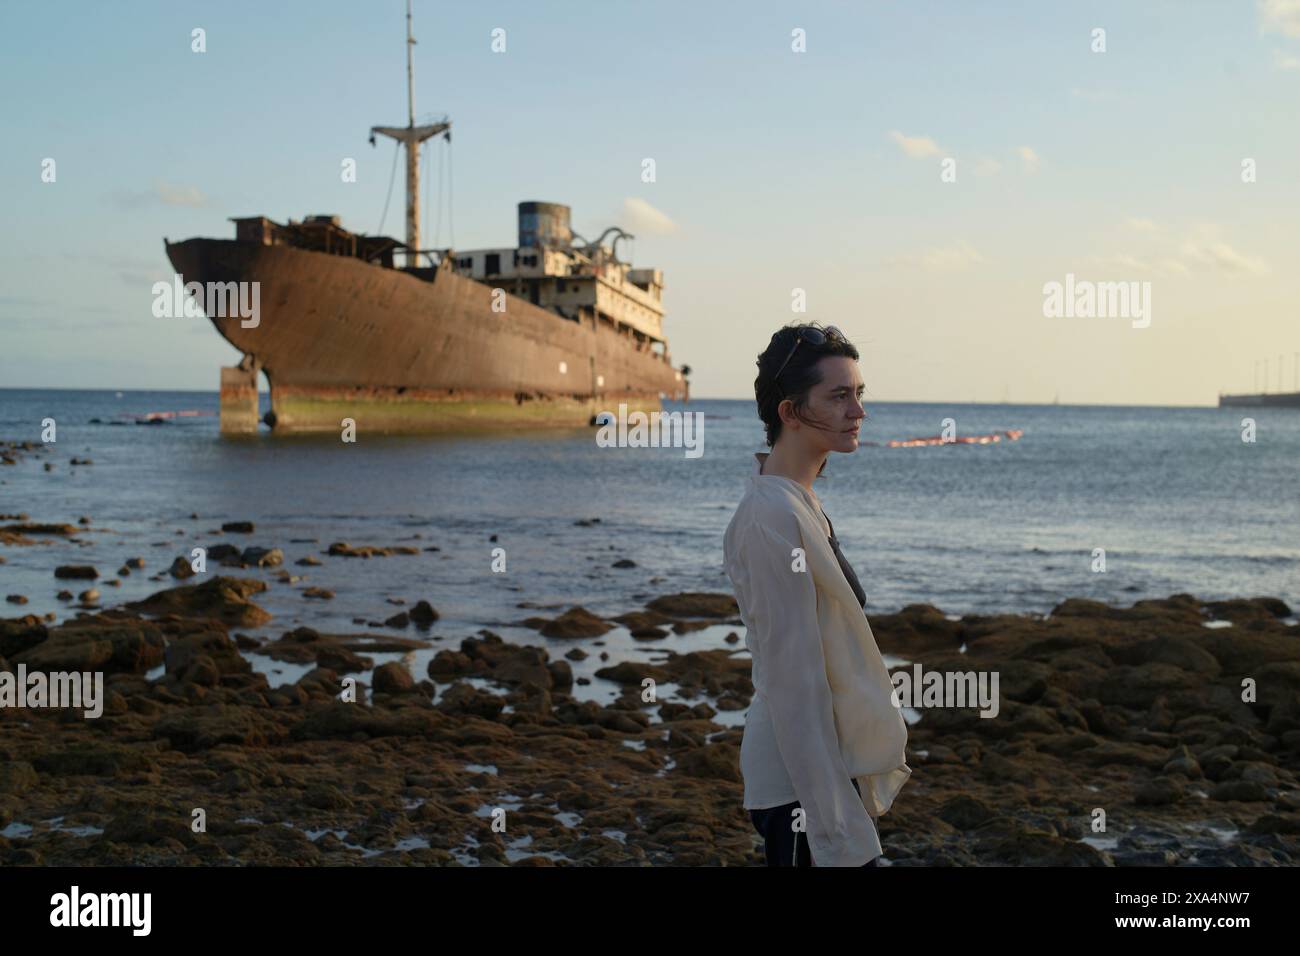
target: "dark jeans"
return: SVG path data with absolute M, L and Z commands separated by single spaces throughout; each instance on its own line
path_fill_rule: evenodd
M 793 811 L 800 807 L 800 802 L 796 801 L 777 807 L 749 810 L 751 821 L 764 840 L 764 853 L 767 866 L 791 866 L 812 867 L 812 858 L 806 835 L 792 829 Z M 867 867 L 878 867 L 878 857 L 863 865 Z M 860 788 L 854 779 L 853 788 L 860 793 Z

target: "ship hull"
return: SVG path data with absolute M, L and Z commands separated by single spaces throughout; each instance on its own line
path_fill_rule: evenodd
M 257 431 L 257 373 L 264 370 L 270 387 L 271 411 L 267 418 L 276 432 L 340 431 L 344 419 L 354 420 L 357 432 L 428 432 L 544 426 L 587 426 L 595 415 L 625 402 L 631 410 L 660 410 L 662 398 L 688 400 L 688 384 L 667 358 L 603 321 L 572 321 L 506 293 L 495 298 L 493 289 L 442 266 L 431 281 L 348 257 L 238 240 L 193 239 L 165 246 L 168 256 L 185 283 L 258 282 L 260 308 L 256 326 L 236 315 L 208 317 L 219 333 L 245 356 L 238 368 L 222 369 L 222 431 L 230 434 Z

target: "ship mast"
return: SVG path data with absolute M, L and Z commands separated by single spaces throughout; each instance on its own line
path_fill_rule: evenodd
M 421 126 L 415 126 L 412 47 L 417 43 L 412 34 L 411 0 L 407 0 L 407 15 L 408 123 L 406 128 L 377 126 L 371 128 L 371 143 L 376 133 L 392 138 L 406 146 L 406 264 L 408 268 L 417 266 L 420 245 L 419 196 L 419 159 L 420 143 L 450 129 L 450 121 L 443 121 Z

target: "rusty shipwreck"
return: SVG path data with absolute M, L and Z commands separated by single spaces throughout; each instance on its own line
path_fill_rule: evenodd
M 571 231 L 568 206 L 544 202 L 519 202 L 517 245 L 479 250 L 420 249 L 418 170 L 421 142 L 450 132 L 449 121 L 415 123 L 408 6 L 408 125 L 371 129 L 406 146 L 406 241 L 350 232 L 332 215 L 280 223 L 263 216 L 236 218 L 234 239 L 195 238 L 165 245 L 167 256 L 185 283 L 259 283 L 261 315 L 255 325 L 208 311 L 215 329 L 244 356 L 237 366 L 221 369 L 221 432 L 228 434 L 257 432 L 263 420 L 275 432 L 339 431 L 344 418 L 355 420 L 358 432 L 424 432 L 520 426 L 581 426 L 591 424 L 595 415 L 625 402 L 631 410 L 658 411 L 662 399 L 688 400 L 688 367 L 673 368 L 663 331 L 663 276 L 659 269 L 635 268 L 617 258 L 618 240 L 631 237 L 615 227 L 589 243 Z M 258 375 L 264 372 L 270 389 L 270 412 L 259 418 Z

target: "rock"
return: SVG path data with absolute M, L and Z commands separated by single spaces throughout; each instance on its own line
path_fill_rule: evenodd
M 6 596 L 6 601 L 15 604 L 20 605 L 28 603 L 28 599 L 25 595 L 17 594 L 11 594 Z
M 307 555 L 296 562 L 297 565 L 304 566 L 320 566 L 324 563 L 317 558 L 311 555 Z
M 409 707 L 373 711 L 353 703 L 334 701 L 329 706 L 317 708 L 291 730 L 291 738 L 297 740 L 331 739 L 362 739 L 392 736 L 401 737 L 417 737 L 447 741 L 447 723 L 445 717 L 433 709 Z M 501 728 L 502 733 L 508 733 L 508 728 Z
M 61 579 L 94 579 L 99 576 L 97 571 L 93 566 L 85 565 L 63 565 L 56 568 L 54 572 L 55 577 Z
M 383 621 L 385 626 L 396 628 L 404 628 L 408 626 L 410 622 L 410 616 L 405 612 L 400 612 Z
M 26 663 L 30 670 L 63 671 L 87 671 L 102 670 L 108 673 L 142 673 L 162 662 L 165 639 L 163 632 L 154 624 L 136 619 L 105 615 L 78 617 L 50 631 L 46 640 L 15 656 L 14 661 Z
M 61 601 L 71 601 L 74 597 L 74 593 L 65 589 L 60 591 L 56 594 L 56 598 Z
M 1160 769 L 1163 774 L 1181 773 L 1189 779 L 1199 779 L 1204 775 L 1199 763 L 1188 748 L 1184 744 L 1170 758 L 1168 762 Z
M 507 657 L 499 659 L 489 672 L 492 679 L 505 684 L 520 685 L 531 683 L 540 688 L 549 690 L 553 684 L 551 672 L 547 665 L 547 656 L 544 650 L 533 647 L 522 647 Z
M 362 672 L 371 668 L 374 663 L 368 658 L 359 656 L 346 648 L 332 644 L 325 644 L 318 649 L 316 656 L 316 661 L 319 667 L 339 673 L 353 673 Z
M 377 693 L 399 694 L 411 692 L 414 688 L 414 680 L 406 667 L 401 662 L 389 662 L 374 669 L 372 679 L 373 690 Z
M 349 810 L 353 808 L 354 802 L 344 795 L 338 787 L 331 784 L 318 784 L 307 789 L 302 798 L 304 804 L 317 809 L 328 810 Z
M 48 636 L 48 629 L 38 616 L 30 614 L 20 618 L 0 619 L 0 656 L 11 656 L 20 653 L 45 641 Z
M 628 559 L 620 559 L 611 565 L 613 568 L 620 569 L 637 567 L 636 563 L 632 560 Z
M 142 845 L 165 845 L 171 840 L 184 846 L 191 846 L 195 841 L 195 835 L 181 816 L 157 814 L 151 811 L 138 812 L 132 811 L 118 816 L 111 820 L 104 829 L 101 839 L 108 843 L 117 843 L 135 846 Z
M 91 744 L 79 744 L 37 757 L 35 761 L 36 769 L 43 774 L 54 776 L 92 776 L 111 777 L 138 772 L 150 772 L 156 767 L 150 752 L 129 746 L 122 746 L 109 742 L 98 742 Z
M 938 811 L 939 818 L 960 830 L 973 830 L 996 818 L 998 814 L 990 807 L 976 798 L 966 795 L 959 795 L 947 801 Z
M 436 706 L 437 710 L 447 714 L 472 715 L 494 721 L 499 715 L 505 703 L 500 697 L 477 689 L 470 685 L 457 681 L 444 691 Z
M 419 600 L 411 609 L 409 613 L 410 620 L 415 623 L 417 627 L 427 628 L 439 619 L 440 615 L 426 600 Z
M 452 676 L 468 675 L 474 672 L 473 662 L 470 657 L 461 651 L 442 650 L 428 663 L 427 674 L 432 678 L 445 681 Z
M 246 565 L 251 565 L 261 567 L 277 567 L 283 563 L 284 556 L 282 550 L 278 548 L 249 547 L 244 550 L 241 556 L 241 561 Z
M 98 602 L 101 596 L 100 592 L 96 589 L 92 588 L 82 592 L 78 595 L 78 599 L 81 604 L 89 606 L 94 605 Z
M 280 726 L 265 719 L 248 708 L 227 706 L 220 704 L 208 704 L 189 707 L 179 712 L 166 714 L 153 724 L 153 737 L 168 740 L 172 747 L 186 753 L 207 750 L 222 744 L 246 747 L 263 747 L 281 742 L 286 734 Z
M 1270 799 L 1263 785 L 1257 782 L 1242 780 L 1225 780 L 1215 785 L 1210 791 L 1209 795 L 1210 799 L 1220 801 L 1262 802 Z
M 304 589 L 302 593 L 304 598 L 315 599 L 324 599 L 322 600 L 332 599 L 335 595 L 333 591 L 328 589 L 313 586 L 308 588 Z
M 676 770 L 688 776 L 720 780 L 736 783 L 742 782 L 739 767 L 739 749 L 734 745 L 722 743 L 714 743 L 695 749 L 678 753 Z
M 1260 597 L 1259 598 L 1209 602 L 1205 607 L 1212 618 L 1230 620 L 1237 624 L 1245 624 L 1258 620 L 1269 622 L 1275 619 L 1290 617 L 1292 612 L 1286 603 L 1276 598 Z
M 75 526 L 68 524 L 59 524 L 22 522 L 0 526 L 0 533 L 15 535 L 62 535 L 66 536 L 75 534 L 79 531 Z
M 640 686 L 644 679 L 649 678 L 658 683 L 666 683 L 672 680 L 670 672 L 664 668 L 647 662 L 629 661 L 622 661 L 615 665 L 598 669 L 595 673 L 597 677 L 614 681 L 621 684 Z
M 560 638 L 578 638 L 599 636 L 611 630 L 611 626 L 603 620 L 580 606 L 574 606 L 552 621 L 535 617 L 526 619 L 522 624 L 538 629 L 544 636 Z
M 1183 785 L 1168 777 L 1161 776 L 1153 779 L 1139 788 L 1134 798 L 1137 805 L 1150 806 L 1163 806 L 1175 803 L 1183 799 L 1184 791 Z
M 683 592 L 656 598 L 647 604 L 648 609 L 673 617 L 693 617 L 726 618 L 737 616 L 739 611 L 734 597 L 728 594 L 695 592 Z
M 239 651 L 237 644 L 225 633 L 214 631 L 204 631 L 173 640 L 166 648 L 164 657 L 166 674 L 181 683 L 194 683 L 208 687 L 217 686 L 223 676 L 252 673 L 252 667 Z
M 251 521 L 232 521 L 221 524 L 221 529 L 223 532 L 252 534 L 254 530 L 254 523 Z
M 102 669 L 113 659 L 113 645 L 107 640 L 100 640 L 83 633 L 74 632 L 54 636 L 32 649 L 14 657 L 14 663 L 24 663 L 30 671 L 93 671 Z
M 271 620 L 271 615 L 248 600 L 249 596 L 266 590 L 267 585 L 260 580 L 219 576 L 197 585 L 180 586 L 159 592 L 141 601 L 129 603 L 126 607 L 148 614 L 175 614 L 194 617 L 210 617 L 232 626 L 254 627 Z
M 38 785 L 39 777 L 31 763 L 24 761 L 8 761 L 0 763 L 0 794 L 19 796 Z
M 142 569 L 145 565 L 144 559 L 140 557 L 131 557 L 124 562 L 125 566 L 132 569 Z
M 334 542 L 327 549 L 328 554 L 334 556 L 369 558 L 373 556 L 386 556 L 398 554 L 419 554 L 419 548 L 403 546 L 384 547 L 372 546 L 363 546 L 355 547 L 345 542 Z
M 226 566 L 238 566 L 244 563 L 242 559 L 243 551 L 237 546 L 226 543 L 220 543 L 207 548 L 207 556 L 210 560 L 218 562 Z
M 182 556 L 178 556 L 173 562 L 168 571 L 171 576 L 178 579 L 186 579 L 192 577 L 196 574 L 190 561 Z

